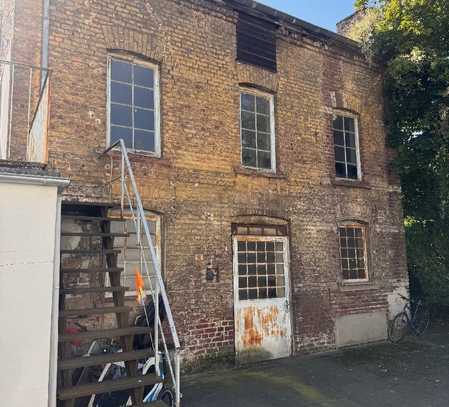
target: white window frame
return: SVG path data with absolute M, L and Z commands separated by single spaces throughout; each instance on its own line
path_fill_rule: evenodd
M 139 150 L 128 148 L 129 152 L 142 154 L 160 158 L 161 156 L 161 138 L 160 129 L 161 125 L 160 110 L 160 74 L 158 65 L 135 57 L 119 54 L 110 54 L 107 58 L 107 140 L 106 140 L 108 148 L 111 144 L 111 64 L 111 60 L 117 60 L 129 63 L 152 69 L 154 73 L 154 86 L 153 90 L 154 94 L 154 111 L 155 115 L 154 122 L 154 138 L 155 151 Z
M 366 224 L 353 221 L 349 221 L 345 222 L 340 222 L 337 227 L 338 228 L 337 233 L 338 237 L 340 269 L 341 273 L 341 277 L 343 284 L 360 283 L 365 283 L 370 281 L 369 271 L 368 248 L 368 227 Z M 362 229 L 363 239 L 364 265 L 365 273 L 366 277 L 362 279 L 344 279 L 344 273 L 342 263 L 342 247 L 341 245 L 339 229 L 345 227 L 359 228 Z
M 246 88 L 240 88 L 239 97 L 239 113 L 240 135 L 240 160 L 242 167 L 261 172 L 276 173 L 277 164 L 276 163 L 276 136 L 275 131 L 276 127 L 275 122 L 275 118 L 274 95 L 269 93 L 260 91 L 256 89 Z M 269 100 L 270 108 L 270 139 L 271 147 L 270 151 L 271 157 L 271 169 L 267 169 L 255 167 L 244 165 L 243 160 L 243 139 L 242 135 L 243 131 L 242 124 L 242 94 L 251 94 L 260 97 L 262 97 Z M 257 117 L 256 119 L 256 139 L 257 137 Z
M 361 160 L 360 148 L 359 131 L 359 115 L 345 111 L 338 110 L 334 110 L 332 120 L 332 136 L 334 152 L 334 168 L 336 163 L 335 150 L 335 142 L 333 133 L 334 129 L 333 124 L 333 120 L 337 117 L 350 118 L 354 119 L 355 140 L 357 160 L 357 169 L 358 175 L 357 179 L 345 177 L 338 177 L 336 174 L 336 179 L 339 180 L 353 182 L 361 181 L 363 177 L 362 171 Z M 345 152 L 345 161 L 346 159 L 346 150 Z M 347 160 L 345 164 L 347 165 Z

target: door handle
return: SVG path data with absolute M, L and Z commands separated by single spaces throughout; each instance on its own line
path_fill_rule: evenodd
M 286 298 L 285 303 L 286 310 L 290 310 L 289 309 L 290 304 L 288 298 L 287 300 Z

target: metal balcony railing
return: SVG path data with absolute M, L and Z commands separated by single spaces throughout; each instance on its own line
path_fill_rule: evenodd
M 50 83 L 48 70 L 30 65 L 8 61 L 0 60 L 0 159 L 5 160 L 47 163 L 48 157 L 47 139 L 49 120 L 49 89 Z

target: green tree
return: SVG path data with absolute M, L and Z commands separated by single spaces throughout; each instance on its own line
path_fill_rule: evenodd
M 385 74 L 386 119 L 389 136 L 389 144 L 397 151 L 397 158 L 394 164 L 400 177 L 404 197 L 403 201 L 406 218 L 407 243 L 410 273 L 413 280 L 418 281 L 429 300 L 449 305 L 449 0 L 357 0 L 356 7 L 366 10 L 375 10 L 376 17 L 369 23 L 357 28 L 363 33 L 359 36 L 370 59 L 383 66 Z

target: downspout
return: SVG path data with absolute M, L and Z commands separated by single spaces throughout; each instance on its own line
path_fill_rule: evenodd
M 49 56 L 49 32 L 50 20 L 49 16 L 50 12 L 50 0 L 43 0 L 42 25 L 42 33 L 41 56 L 41 66 L 43 70 L 41 74 L 41 88 L 43 88 L 45 81 L 47 72 L 48 74 Z M 45 75 L 42 73 L 45 72 Z

